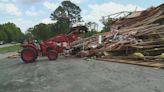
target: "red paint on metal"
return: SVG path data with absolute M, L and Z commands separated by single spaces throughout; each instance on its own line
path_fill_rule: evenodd
M 25 51 L 23 54 L 24 59 L 27 61 L 31 61 L 33 58 L 33 52 L 29 51 Z

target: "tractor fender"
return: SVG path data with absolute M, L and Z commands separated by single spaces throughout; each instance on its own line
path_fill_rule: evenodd
M 24 44 L 22 45 L 21 46 L 21 47 L 26 48 L 30 48 L 34 49 L 35 53 L 38 54 L 38 50 L 37 47 L 32 44 Z

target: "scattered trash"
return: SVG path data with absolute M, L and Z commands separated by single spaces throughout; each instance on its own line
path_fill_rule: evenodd
M 13 53 L 13 54 L 8 56 L 7 58 L 12 59 L 16 58 L 20 58 L 20 57 L 19 53 Z

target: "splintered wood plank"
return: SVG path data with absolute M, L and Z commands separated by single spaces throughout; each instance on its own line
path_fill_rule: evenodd
M 127 60 L 113 59 L 107 59 L 101 58 L 97 58 L 97 60 L 105 61 L 112 62 L 120 63 L 129 64 L 142 66 L 151 67 L 160 68 L 164 68 L 164 64 L 159 62 L 151 62 L 139 61 Z

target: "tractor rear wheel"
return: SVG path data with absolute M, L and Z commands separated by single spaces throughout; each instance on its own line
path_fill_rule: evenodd
M 36 59 L 36 54 L 34 50 L 35 49 L 29 48 L 24 48 L 21 52 L 21 59 L 26 63 L 31 63 L 35 61 Z
M 58 52 L 54 50 L 50 50 L 47 55 L 49 60 L 52 61 L 57 59 L 58 57 Z

